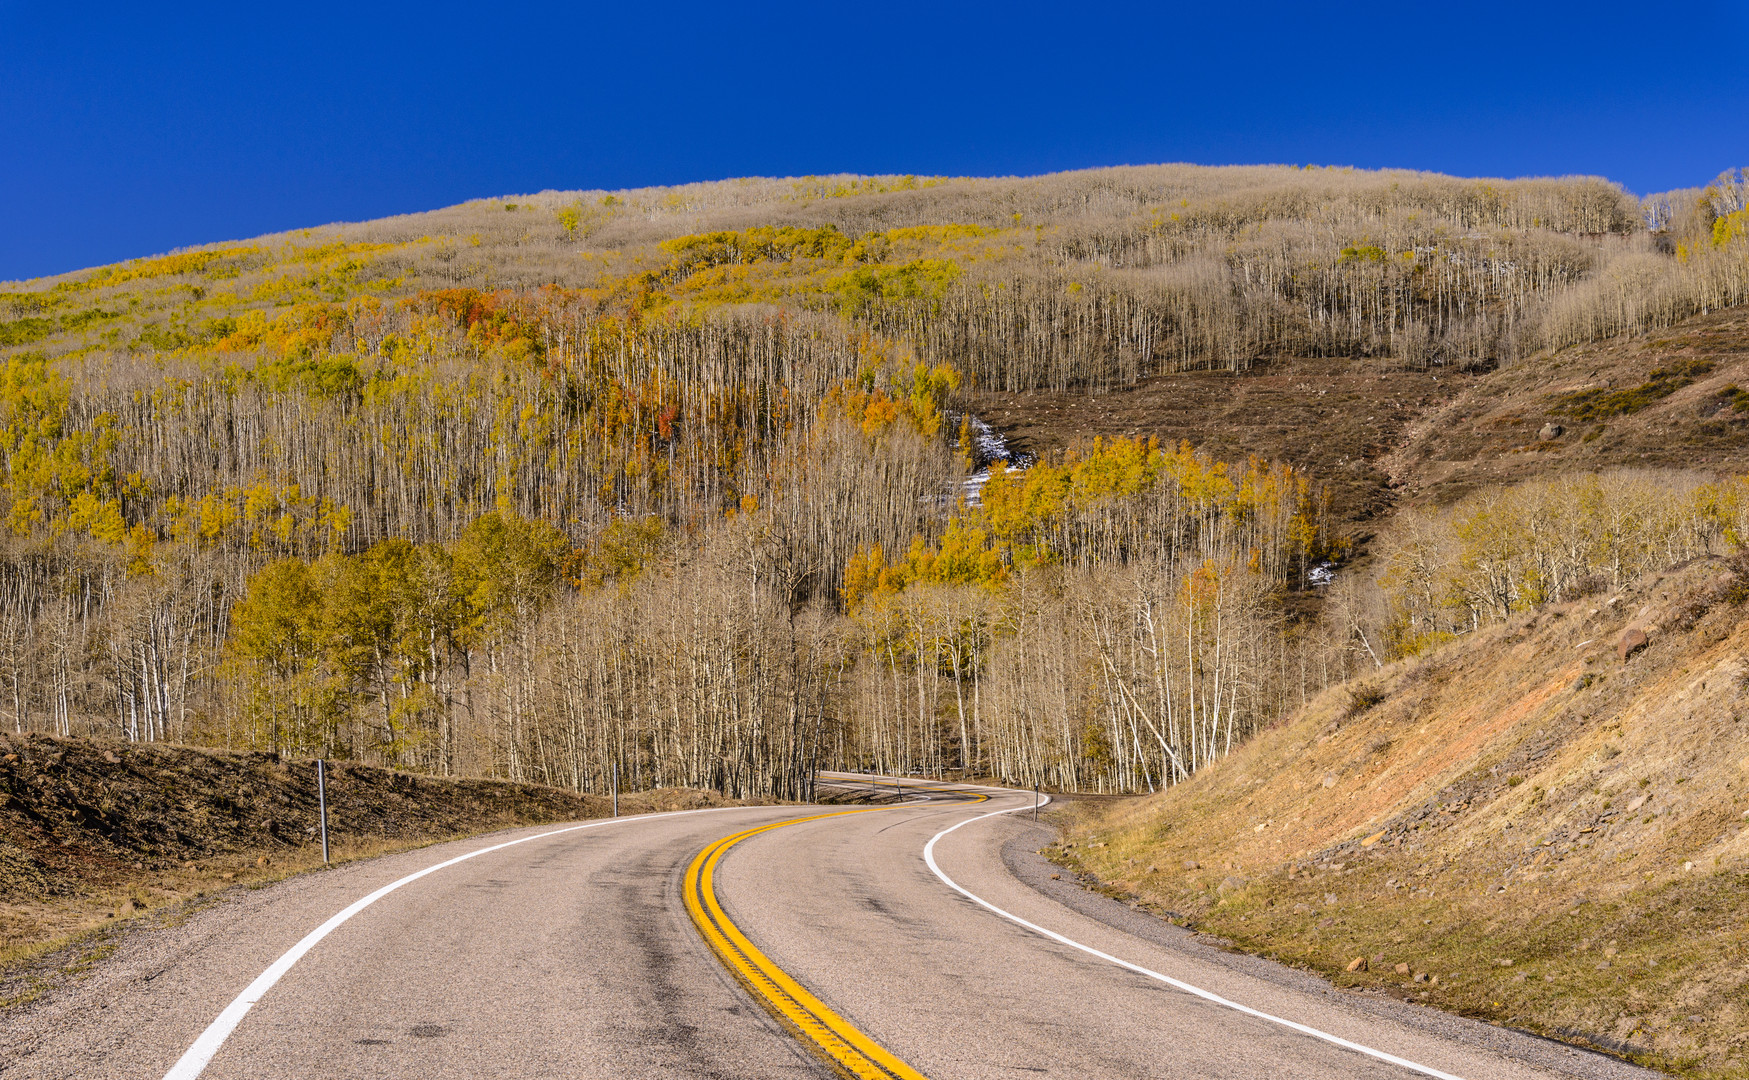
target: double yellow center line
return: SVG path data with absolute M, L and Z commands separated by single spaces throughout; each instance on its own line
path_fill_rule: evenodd
M 722 909 L 714 890 L 714 873 L 723 855 L 742 841 L 765 832 L 795 824 L 888 809 L 881 807 L 813 815 L 754 827 L 720 839 L 699 853 L 689 866 L 684 879 L 685 906 L 701 934 L 725 964 L 765 1008 L 842 1075 L 857 1080 L 928 1080 L 924 1075 L 896 1057 L 819 1000 L 754 946 Z

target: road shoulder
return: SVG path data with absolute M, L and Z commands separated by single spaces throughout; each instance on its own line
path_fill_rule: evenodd
M 1415 1030 L 1495 1053 L 1537 1068 L 1586 1080 L 1642 1080 L 1663 1075 L 1602 1054 L 1378 994 L 1353 992 L 1336 987 L 1315 974 L 1227 948 L 1222 939 L 1188 930 L 1138 907 L 1095 891 L 1093 878 L 1084 879 L 1048 861 L 1038 851 L 1057 836 L 1051 827 L 1017 818 L 1012 821 L 1020 831 L 1003 842 L 1000 855 L 1003 865 L 1018 882 L 1079 914 L 1150 944 L 1303 994 L 1314 995 L 1356 1014 L 1389 1020 Z

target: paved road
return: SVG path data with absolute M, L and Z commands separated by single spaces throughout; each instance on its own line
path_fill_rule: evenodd
M 460 855 L 519 840 L 405 883 L 338 924 L 290 965 L 228 1032 L 199 1074 L 203 1079 L 337 1077 L 824 1078 L 834 1073 L 704 942 L 683 901 L 693 860 L 722 837 L 832 808 L 762 807 L 631 818 L 561 833 L 539 828 L 404 853 L 229 896 L 175 927 L 134 934 L 83 983 L 0 1017 L 0 1078 L 161 1078 L 169 1074 L 203 1035 L 244 990 L 317 927 L 373 891 Z M 1033 852 L 1049 835 L 1023 815 L 984 816 L 1033 798 L 994 791 L 977 804 L 907 785 L 905 804 L 808 820 L 750 835 L 720 856 L 709 885 L 724 914 L 755 948 L 827 1008 L 918 1074 L 939 1080 L 1005 1077 L 1516 1077 L 1650 1075 L 1615 1062 L 1423 1010 L 1346 995 L 1302 974 L 1211 950 L 1183 932 L 1050 877 Z M 1085 948 L 1043 936 L 952 889 L 944 877 L 989 904 Z M 965 821 L 933 846 L 938 875 L 922 858 L 930 839 Z M 1122 968 L 1085 950 L 1099 950 L 1154 974 Z

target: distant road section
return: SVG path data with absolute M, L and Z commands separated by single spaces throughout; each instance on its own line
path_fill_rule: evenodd
M 1397 1003 L 1347 994 L 1304 974 L 1219 951 L 1186 932 L 1058 880 L 1034 853 L 1051 835 L 1031 818 L 1033 793 L 870 777 L 824 776 L 821 783 L 893 794 L 873 807 L 765 807 L 686 812 L 532 829 L 409 852 L 226 897 L 172 927 L 133 933 L 83 982 L 0 1016 L 0 1078 L 44 1078 L 583 1077 L 827 1078 L 1166 1077 L 1620 1077 L 1652 1075 L 1605 1058 Z

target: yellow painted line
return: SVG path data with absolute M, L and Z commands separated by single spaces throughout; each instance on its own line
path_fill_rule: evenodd
M 713 873 L 727 851 L 747 838 L 788 825 L 893 808 L 880 807 L 813 815 L 759 826 L 722 838 L 700 852 L 687 869 L 684 881 L 685 905 L 699 931 L 719 957 L 767 1010 L 827 1061 L 839 1074 L 859 1080 L 928 1080 L 924 1076 L 836 1013 L 765 956 L 726 915 L 716 897 Z M 985 801 L 988 797 L 979 794 L 974 801 Z

